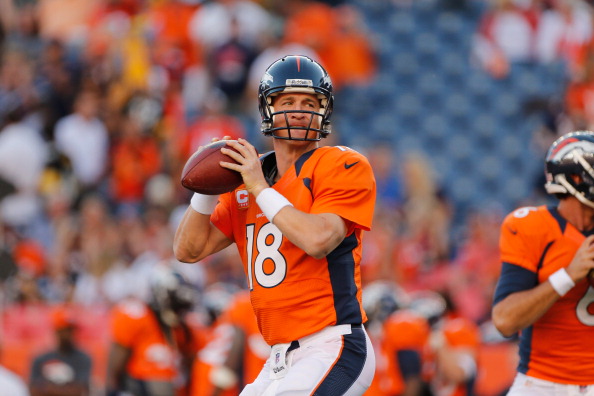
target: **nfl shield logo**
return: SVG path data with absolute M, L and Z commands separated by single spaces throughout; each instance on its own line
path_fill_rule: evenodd
M 278 364 L 280 360 L 280 352 L 277 352 L 275 358 L 275 364 Z

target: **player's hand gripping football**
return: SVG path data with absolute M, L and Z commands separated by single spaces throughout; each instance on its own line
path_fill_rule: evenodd
M 576 283 L 586 277 L 594 267 L 594 234 L 585 239 L 576 252 L 570 264 L 566 269 L 567 273 Z
M 257 197 L 262 190 L 268 187 L 266 180 L 263 175 L 261 163 L 258 153 L 254 146 L 250 144 L 247 140 L 240 138 L 236 141 L 228 142 L 228 145 L 234 148 L 237 152 L 227 148 L 222 148 L 221 152 L 236 160 L 239 164 L 235 164 L 228 162 L 220 162 L 221 166 L 241 173 L 244 183 L 248 192 Z

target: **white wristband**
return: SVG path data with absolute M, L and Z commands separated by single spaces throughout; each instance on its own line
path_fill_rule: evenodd
M 269 221 L 273 222 L 273 219 L 283 207 L 288 206 L 293 206 L 284 196 L 272 188 L 266 188 L 262 190 L 256 199 L 256 202 L 265 215 Z
M 209 215 L 213 212 L 216 205 L 218 201 L 219 195 L 207 195 L 196 193 L 194 193 L 191 199 L 190 205 L 194 211 L 202 214 Z
M 552 286 L 559 295 L 563 296 L 576 285 L 564 268 L 561 268 L 551 275 L 548 279 Z

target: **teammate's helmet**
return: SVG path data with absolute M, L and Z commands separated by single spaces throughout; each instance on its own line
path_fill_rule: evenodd
M 261 130 L 264 135 L 280 139 L 318 141 L 331 133 L 330 119 L 333 109 L 333 89 L 331 80 L 327 72 L 319 63 L 308 57 L 300 55 L 289 55 L 278 60 L 268 67 L 261 79 L 258 92 L 259 108 L 262 119 Z M 312 114 L 310 125 L 306 127 L 284 127 L 273 128 L 273 117 L 280 114 L 287 119 L 287 112 L 275 112 L 271 102 L 273 97 L 284 92 L 295 92 L 315 94 L 320 99 L 321 107 L 320 112 L 304 111 L 291 111 L 291 113 L 296 112 Z M 296 129 L 307 130 L 306 136 L 302 139 L 292 136 L 291 131 Z M 311 123 L 314 119 L 313 114 L 322 117 L 321 128 L 312 128 Z M 288 137 L 279 137 L 275 132 L 282 129 L 288 130 Z M 309 137 L 309 131 L 315 131 L 315 136 Z
M 240 288 L 232 283 L 224 282 L 217 282 L 205 288 L 202 298 L 202 304 L 208 315 L 208 320 L 212 323 L 228 308 L 234 297 L 240 290 Z
M 447 311 L 447 300 L 440 294 L 430 290 L 418 290 L 410 293 L 410 300 L 409 309 L 427 320 L 430 325 L 432 326 L 440 320 Z
M 367 315 L 370 322 L 382 322 L 386 320 L 390 314 L 399 309 L 406 308 L 409 302 L 407 294 L 398 285 L 393 282 L 383 280 L 379 280 L 370 283 L 362 289 L 362 299 L 363 307 Z
M 171 326 L 175 325 L 179 323 L 183 315 L 191 310 L 197 297 L 197 291 L 194 285 L 189 282 L 183 275 L 164 264 L 159 264 L 154 268 L 150 278 L 151 299 L 150 304 L 165 323 Z
M 546 158 L 545 172 L 547 181 L 545 187 L 547 193 L 557 195 L 569 194 L 575 196 L 579 201 L 588 206 L 594 208 L 594 132 L 588 131 L 579 131 L 566 134 L 555 141 L 549 149 Z M 579 180 L 576 181 L 572 176 L 578 176 Z

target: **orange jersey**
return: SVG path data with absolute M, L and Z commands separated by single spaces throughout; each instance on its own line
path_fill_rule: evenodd
M 180 360 L 180 355 L 177 349 L 168 342 L 159 326 L 158 321 L 155 315 L 146 304 L 138 300 L 127 299 L 121 302 L 115 307 L 112 313 L 112 341 L 132 351 L 127 364 L 127 373 L 130 377 L 141 380 L 172 381 L 180 374 L 179 364 Z M 191 340 L 187 340 L 181 328 L 174 331 L 174 335 L 179 349 L 187 352 L 198 347 Z
M 384 322 L 379 347 L 376 351 L 377 356 L 376 363 L 376 371 L 371 387 L 367 390 L 366 395 L 398 395 L 404 392 L 406 379 L 398 357 L 399 353 L 407 351 L 416 355 L 419 359 L 418 375 L 421 376 L 421 372 L 423 353 L 431 330 L 426 320 L 411 312 L 405 311 L 396 311 Z M 416 370 L 412 366 L 407 371 Z M 410 360 L 411 355 L 405 356 Z
M 594 384 L 594 348 L 590 341 L 593 335 L 594 317 L 590 306 L 594 299 L 594 290 L 586 281 L 582 281 L 552 305 L 547 312 L 532 325 L 521 332 L 520 339 L 520 360 L 518 371 L 530 376 L 555 382 L 582 385 Z M 502 300 L 511 293 L 530 289 L 547 280 L 549 276 L 559 269 L 568 266 L 578 248 L 585 238 L 583 234 L 561 217 L 556 208 L 541 206 L 520 208 L 506 217 L 501 228 L 500 247 L 503 266 L 495 297 L 495 303 Z
M 312 214 L 333 213 L 343 218 L 347 225 L 347 235 L 337 248 L 322 259 L 311 257 L 284 237 L 278 228 L 269 221 L 243 186 L 230 193 L 221 196 L 211 220 L 226 236 L 236 243 L 243 262 L 251 295 L 251 300 L 261 333 L 268 344 L 286 343 L 316 332 L 330 325 L 363 323 L 367 319 L 361 304 L 361 279 L 360 268 L 362 231 L 370 229 L 374 210 L 376 192 L 374 176 L 368 160 L 362 155 L 346 147 L 321 147 L 304 154 L 296 162 L 272 187 L 289 200 L 296 209 Z M 269 176 L 276 171 L 276 158 L 272 152 L 262 156 L 264 174 Z

